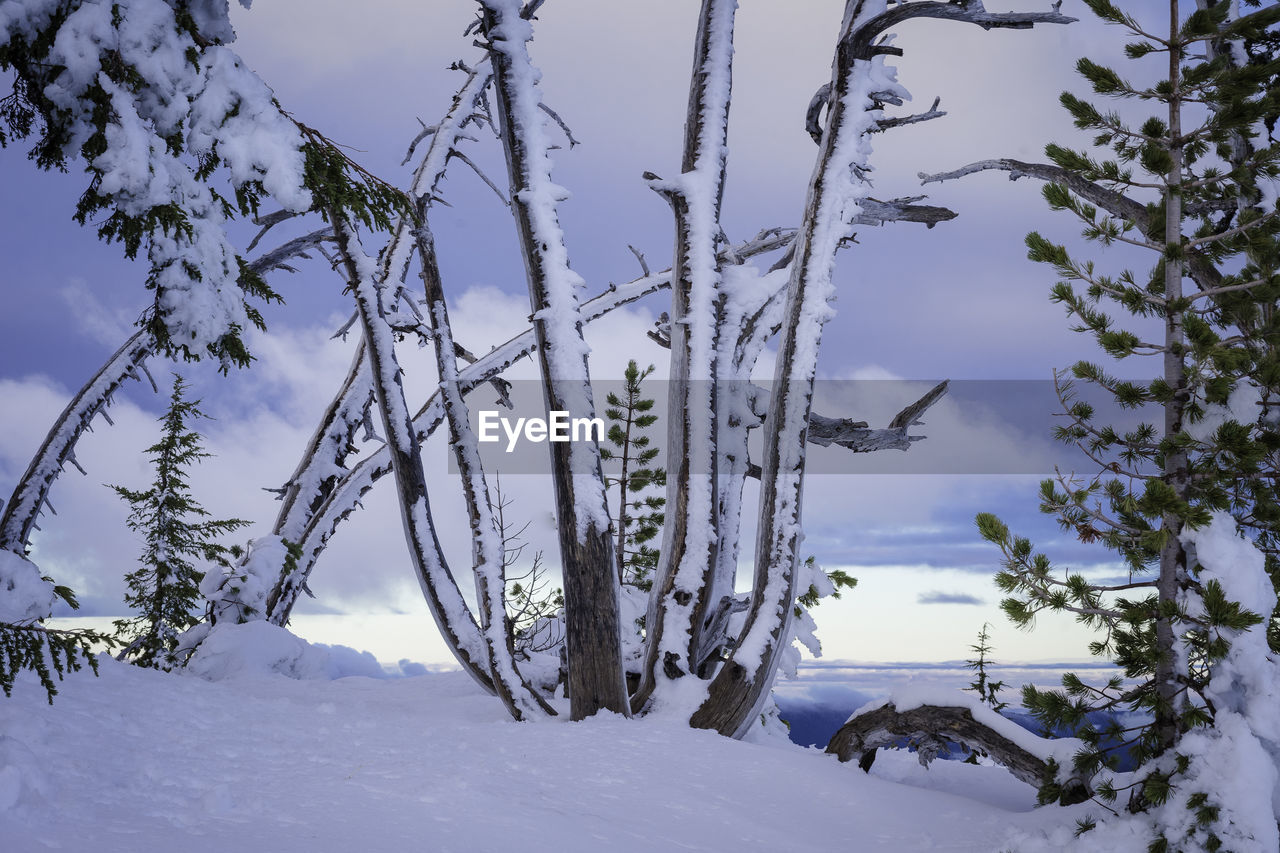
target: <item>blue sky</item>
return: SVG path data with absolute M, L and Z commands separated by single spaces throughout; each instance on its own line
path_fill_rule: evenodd
M 960 216 L 931 230 L 907 224 L 863 230 L 838 262 L 839 313 L 826 329 L 820 374 L 829 379 L 1038 380 L 1094 350 L 1047 300 L 1052 274 L 1026 261 L 1021 237 L 1032 227 L 1064 241 L 1077 231 L 1070 220 L 1046 211 L 1035 183 L 987 175 L 929 188 L 931 203 L 952 207 Z M 1018 634 L 999 617 L 991 579 L 996 553 L 979 541 L 971 519 L 977 511 L 996 510 L 1052 553 L 1100 575 L 1114 572 L 1106 554 L 1067 541 L 1034 509 L 1035 475 L 866 473 L 812 478 L 806 494 L 807 551 L 860 577 L 860 588 L 817 613 L 830 656 L 868 660 L 962 658 L 983 620 L 993 621 L 998 653 L 1013 659 L 1084 658 L 1086 636 L 1068 623 L 1047 620 L 1036 634 Z M 592 293 L 640 274 L 628 243 L 664 267 L 671 253 L 671 212 L 641 181 L 641 172 L 677 173 L 696 3 L 686 0 L 634 3 L 552 0 L 541 11 L 533 57 L 543 69 L 545 95 L 583 144 L 556 152 L 557 180 L 574 194 L 561 208 L 570 256 Z M 146 304 L 145 270 L 70 221 L 82 176 L 40 174 L 13 145 L 0 153 L 0 240 L 6 259 L 0 278 L 7 308 L 0 316 L 0 487 L 6 493 L 65 401 L 124 337 Z M 238 50 L 293 114 L 353 149 L 353 156 L 393 182 L 407 176 L 399 161 L 419 125 L 442 113 L 461 78 L 448 63 L 477 53 L 460 33 L 474 12 L 469 1 L 262 0 L 237 14 Z M 922 22 L 901 29 L 899 76 L 922 110 L 938 95 L 948 117 L 875 139 L 876 193 L 883 198 L 921 193 L 915 176 L 998 155 L 1035 160 L 1050 139 L 1083 144 L 1055 100 L 1062 89 L 1081 90 L 1070 69 L 1079 55 L 1116 56 L 1121 34 L 1084 20 L 1072 26 L 986 34 L 975 27 Z M 200 498 L 215 514 L 253 519 L 253 536 L 268 532 L 275 507 L 266 491 L 287 479 L 316 418 L 344 373 L 353 342 L 327 340 L 350 309 L 339 279 L 317 264 L 272 280 L 288 304 L 265 311 L 271 332 L 254 338 L 255 366 L 222 379 L 206 366 L 183 367 L 215 419 L 205 426 L 213 459 L 195 476 Z M 741 1 L 725 224 L 733 240 L 798 220 L 816 148 L 803 129 L 804 110 L 814 90 L 829 77 L 831 44 L 843 4 L 835 0 Z M 51 495 L 60 515 L 47 519 L 34 547 L 42 568 L 81 591 L 86 614 L 118 615 L 122 577 L 138 549 L 122 525 L 126 510 L 102 483 L 143 484 L 148 475 L 138 450 L 154 441 L 160 399 L 134 387 L 112 412 L 118 426 L 88 435 L 79 454 L 91 476 L 69 475 Z M 481 182 L 459 165 L 434 224 L 460 342 L 482 351 L 518 330 L 529 310 L 509 216 Z M 384 486 L 338 536 L 316 571 L 310 613 L 400 612 L 428 619 L 404 551 L 397 511 Z M 967 405 L 956 395 L 931 411 L 915 454 L 973 461 L 969 471 L 1017 453 L 1048 468 L 1057 460 L 1031 413 Z M 590 332 L 595 376 L 617 378 L 628 358 L 661 364 L 666 355 L 643 335 L 664 306 L 659 296 L 603 320 Z M 422 630 L 382 629 L 364 618 L 321 637 L 355 644 L 377 631 L 385 655 L 432 658 Z M 438 445 L 428 452 L 446 541 L 460 564 L 467 556 L 458 497 Z M 535 547 L 554 549 L 543 482 L 515 477 L 508 486 L 531 521 Z M 887 422 L 892 403 L 870 394 L 828 414 Z M 411 399 L 420 401 L 433 380 L 426 355 L 405 354 Z M 500 150 L 493 139 L 481 139 L 475 158 L 502 185 Z M 989 0 L 990 9 L 1040 9 L 1047 2 Z M 1063 12 L 1087 18 L 1082 3 L 1065 0 Z M 526 364 L 512 375 L 533 378 Z

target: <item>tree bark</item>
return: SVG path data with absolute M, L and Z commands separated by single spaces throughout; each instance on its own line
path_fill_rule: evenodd
M 733 29 L 737 0 L 703 0 L 699 16 L 686 119 L 682 175 L 669 194 L 676 220 L 675 250 L 672 268 L 672 308 L 667 445 L 668 475 L 666 516 L 654 594 L 646 621 L 647 633 L 642 679 L 632 707 L 640 708 L 663 683 L 685 676 L 697 667 L 696 654 L 716 570 L 717 489 L 716 412 L 718 306 L 721 272 L 716 248 L 721 230 L 719 218 L 727 157 L 727 126 L 732 84 Z
M 891 703 L 851 718 L 834 734 L 825 750 L 844 763 L 856 759 L 865 772 L 873 763 L 876 749 L 896 746 L 905 738 L 918 749 L 926 763 L 947 742 L 954 742 L 988 755 L 1004 766 L 1018 779 L 1037 788 L 1053 780 L 1050 764 L 1046 759 L 1053 745 L 1051 740 L 1040 739 L 1046 747 L 1043 755 L 1036 755 L 975 719 L 970 709 L 962 706 L 924 705 L 901 712 Z M 1082 802 L 1093 796 L 1086 781 L 1074 777 L 1064 786 L 1060 804 L 1067 805 Z
M 555 209 L 564 192 L 551 183 L 544 122 L 534 68 L 526 51 L 532 26 L 520 16 L 521 5 L 513 0 L 482 0 L 482 30 L 489 41 L 496 93 L 495 106 L 510 179 L 510 198 L 527 275 L 546 409 L 567 412 L 570 418 L 594 418 L 582 316 L 574 290 L 582 281 L 571 269 Z M 626 715 L 630 713 L 622 661 L 617 580 L 599 450 L 594 441 L 549 442 L 564 584 L 568 686 L 572 719 L 580 720 L 602 709 Z

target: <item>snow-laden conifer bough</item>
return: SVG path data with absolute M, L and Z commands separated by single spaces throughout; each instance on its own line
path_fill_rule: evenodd
M 466 416 L 465 394 L 488 382 L 502 390 L 502 370 L 536 349 L 546 406 L 580 418 L 593 415 L 585 323 L 656 290 L 672 288 L 672 321 L 658 333 L 672 351 L 667 458 L 681 461 L 668 481 L 667 518 L 636 694 L 627 695 L 610 524 L 597 446 L 587 441 L 550 444 L 566 598 L 566 688 L 572 719 L 601 711 L 666 716 L 737 738 L 769 716 L 770 689 L 778 671 L 795 665 L 794 638 L 812 626 L 793 622 L 798 594 L 831 586 L 797 563 L 806 442 L 863 452 L 910 448 L 920 416 L 946 391 L 941 384 L 882 429 L 810 411 L 822 328 L 832 312 L 832 265 L 856 226 L 898 221 L 936 224 L 954 215 L 911 199 L 876 200 L 870 196 L 871 142 L 878 133 L 943 116 L 937 104 L 918 116 L 886 117 L 884 109 L 909 98 L 885 58 L 903 54 L 888 43 L 887 29 L 919 16 L 1018 30 L 1073 20 L 1057 11 L 990 13 L 979 3 L 849 1 L 836 42 L 831 81 L 819 89 L 806 119 L 819 147 L 799 228 L 767 227 L 751 240 L 733 244 L 721 223 L 732 77 L 735 0 L 704 0 L 698 14 L 681 175 L 647 180 L 673 208 L 676 230 L 673 266 L 585 299 L 556 210 L 568 192 L 552 181 L 551 140 L 560 118 L 544 103 L 530 48 L 539 2 L 483 0 L 475 26 L 484 56 L 456 67 L 466 78 L 448 113 L 415 140 L 410 156 L 430 137 L 410 188 L 401 194 L 364 172 L 317 131 L 291 119 L 221 42 L 231 36 L 224 3 L 187 4 L 189 20 L 159 0 L 122 2 L 119 21 L 89 1 L 60 24 L 48 16 L 53 3 L 0 1 L 0 34 L 29 38 L 43 26 L 71 26 L 92 59 L 109 40 L 130 35 L 159 77 L 129 92 L 79 75 L 80 89 L 68 89 L 77 142 L 101 137 L 112 156 L 88 160 L 98 193 L 151 248 L 157 303 L 147 327 L 75 398 L 6 508 L 3 547 L 19 561 L 49 488 L 83 428 L 135 366 L 157 350 L 236 359 L 234 332 L 255 316 L 243 307 L 237 280 L 285 265 L 308 248 L 326 252 L 355 296 L 359 337 L 350 369 L 282 493 L 282 507 L 272 533 L 253 541 L 240 564 L 203 584 L 212 617 L 186 637 L 191 650 L 230 623 L 263 620 L 283 626 L 327 542 L 377 480 L 393 472 L 414 569 L 443 637 L 464 669 L 520 720 L 553 713 L 545 695 L 517 665 L 501 596 L 505 585 L 486 478 Z M 480 356 L 452 337 L 441 279 L 428 217 L 446 167 L 455 160 L 476 168 L 462 147 L 486 126 L 499 137 L 507 160 L 507 193 L 483 178 L 511 209 L 525 264 L 533 314 L 531 328 Z M 254 262 L 182 279 L 167 259 L 188 249 L 158 237 L 163 216 L 179 215 L 197 225 L 175 231 L 198 243 L 201 262 L 239 258 L 224 237 L 218 204 L 176 210 L 170 197 L 210 199 L 207 165 L 220 155 L 246 214 L 270 195 L 284 211 L 259 218 L 265 230 L 293 215 L 320 214 L 327 226 Z M 472 529 L 479 612 L 469 610 L 435 534 L 420 448 L 443 423 L 456 450 Z M 441 388 L 411 417 L 393 341 L 402 334 L 431 342 L 440 370 Z M 762 481 L 753 588 L 745 594 L 734 590 L 745 479 Z M 127 129 L 145 141 L 180 122 L 190 106 L 186 144 L 200 168 L 154 144 L 111 148 Z M 98 84 L 116 102 L 128 127 L 97 128 L 82 104 Z M 773 393 L 748 382 L 757 360 L 775 334 L 781 337 Z M 152 155 L 169 164 L 176 187 L 157 186 L 126 166 Z M 214 104 L 256 120 L 268 139 L 249 138 L 250 122 L 210 120 Z M 357 432 L 371 436 L 377 420 L 383 443 L 353 465 Z M 746 439 L 752 428 L 764 428 L 764 456 L 753 464 Z M 411 295 L 406 279 L 416 259 L 426 292 Z M 44 600 L 29 597 L 25 620 L 48 616 Z M 390 235 L 375 256 L 366 252 L 380 227 Z M 767 272 L 752 261 L 770 252 L 782 252 Z

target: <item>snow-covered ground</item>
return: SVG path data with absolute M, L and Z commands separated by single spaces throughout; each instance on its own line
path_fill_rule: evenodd
M 183 851 L 270 850 L 276 853 L 511 850 L 609 851 L 998 851 L 1011 829 L 1031 830 L 1074 820 L 1077 810 L 1034 809 L 1034 791 L 998 768 L 937 761 L 925 772 L 911 755 L 881 753 L 870 776 L 829 756 L 785 743 L 748 744 L 663 722 L 606 716 L 582 722 L 514 723 L 461 672 L 429 672 L 405 678 L 329 677 L 351 671 L 376 672 L 370 656 L 334 654 L 283 635 L 261 644 L 260 660 L 237 659 L 235 644 L 204 662 L 205 678 L 148 671 L 104 660 L 100 679 L 85 672 L 68 677 L 51 707 L 34 681 L 20 680 L 11 699 L 0 699 L 0 849 L 7 851 Z M 302 678 L 265 672 L 267 662 Z

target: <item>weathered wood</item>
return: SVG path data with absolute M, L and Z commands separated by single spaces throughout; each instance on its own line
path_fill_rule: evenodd
M 360 507 L 360 502 L 376 482 L 391 472 L 387 448 L 380 448 L 370 453 L 341 478 L 334 489 L 312 515 L 299 541 L 302 551 L 295 576 L 299 587 L 305 585 L 318 559 L 341 523 Z M 464 395 L 496 379 L 509 367 L 535 350 L 537 345 L 533 329 L 529 328 L 482 355 L 460 373 L 460 384 Z M 592 322 L 614 310 L 670 286 L 670 269 L 618 285 L 610 285 L 608 289 L 582 304 L 583 322 Z M 791 230 L 772 229 L 732 248 L 743 259 L 788 247 L 794 236 Z M 414 416 L 414 425 L 420 440 L 426 441 L 445 420 L 442 399 L 438 389 Z M 287 624 L 296 597 L 284 596 L 269 618 L 276 624 Z
M 989 756 L 1008 769 L 1016 778 L 1038 789 L 1048 782 L 1054 782 L 1052 766 L 1044 757 L 1032 753 L 975 719 L 969 707 L 925 705 L 899 712 L 893 703 L 889 703 L 854 717 L 845 723 L 832 737 L 825 750 L 844 763 L 856 759 L 865 772 L 872 766 L 877 748 L 896 747 L 904 737 L 910 746 L 917 749 L 921 762 L 926 765 L 951 742 L 960 744 L 973 751 Z M 1068 805 L 1085 801 L 1093 795 L 1086 781 L 1073 778 L 1062 786 L 1061 805 Z M 1052 741 L 1041 739 L 1049 747 Z
M 359 312 L 372 372 L 377 406 L 387 438 L 386 445 L 398 489 L 404 535 L 425 599 L 446 644 L 466 672 L 488 692 L 499 692 L 485 664 L 486 644 L 447 567 L 439 558 L 441 551 L 432 519 L 418 437 L 405 402 L 401 374 L 372 262 L 364 254 L 353 230 L 340 211 L 329 209 L 329 220 L 334 223 L 340 257 Z M 510 703 L 510 695 L 502 697 Z
M 664 526 L 654 593 L 651 597 L 640 686 L 632 700 L 633 708 L 640 709 L 664 680 L 685 676 L 697 667 L 696 654 L 716 570 L 718 489 L 714 387 L 717 379 L 717 306 L 721 272 L 716 247 L 721 229 L 719 221 L 727 158 L 727 120 L 730 107 L 733 29 L 737 0 L 703 0 L 698 19 L 686 117 L 681 181 L 667 194 L 675 216 L 675 247 L 673 263 L 668 389 L 667 460 L 668 476 Z M 680 644 L 667 642 L 668 637 L 687 638 Z
M 511 205 L 527 276 L 546 410 L 568 412 L 570 417 L 594 417 L 581 314 L 576 295 L 564 292 L 571 276 L 555 207 L 557 190 L 551 183 L 536 73 L 526 51 L 531 32 L 518 16 L 518 5 L 496 0 L 482 0 L 481 30 L 489 42 L 495 86 L 495 107 L 508 170 Z M 594 442 L 549 442 L 564 585 L 568 684 L 572 720 L 580 720 L 602 709 L 626 715 L 630 713 L 622 661 L 617 581 L 599 450 Z M 538 127 L 523 126 L 536 119 Z

